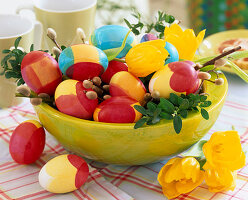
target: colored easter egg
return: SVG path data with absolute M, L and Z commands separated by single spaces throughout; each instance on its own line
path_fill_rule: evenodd
M 33 163 L 40 158 L 41 155 L 44 149 L 45 143 L 45 133 L 44 129 L 41 124 L 37 121 L 33 120 L 29 120 L 23 122 L 16 127 L 10 138 L 9 151 L 13 160 L 20 164 L 28 164 Z
M 198 78 L 198 73 L 199 72 L 194 69 L 194 63 L 190 61 L 183 61 L 179 62 L 176 62 L 170 63 L 167 65 L 162 69 L 156 72 L 151 79 L 149 85 L 149 90 L 150 92 L 157 91 L 159 92 L 161 97 L 168 98 L 169 98 L 170 93 L 181 94 L 188 94 L 196 92 L 199 87 L 201 81 Z
M 109 51 L 121 47 L 123 41 L 125 37 L 129 30 L 128 28 L 118 25 L 105 25 L 95 30 L 92 34 L 90 38 L 90 43 L 104 51 L 108 56 L 109 52 Z M 136 44 L 135 36 L 132 32 L 128 35 L 125 47 L 118 55 L 117 58 L 121 58 L 125 56 L 132 47 Z
M 166 61 L 165 64 L 167 64 L 173 62 L 179 61 L 179 55 L 177 49 L 176 50 L 175 46 L 168 42 L 166 42 L 166 44 L 165 48 L 168 52 L 170 56 L 169 57 Z
M 116 61 L 112 60 L 114 61 L 110 61 L 107 69 L 101 76 L 102 81 L 106 83 L 109 83 L 113 75 L 117 73 L 117 72 L 124 71 L 128 71 L 128 69 L 126 65 L 127 64 L 121 63 L 123 62 Z
M 77 44 L 79 45 L 74 45 L 66 48 L 62 52 L 59 57 L 59 67 L 63 74 L 67 75 L 68 77 L 73 79 L 82 81 L 88 79 L 101 75 L 106 69 L 108 66 L 108 60 L 106 55 L 102 50 L 91 45 L 85 44 Z
M 112 96 L 127 96 L 132 98 L 140 102 L 142 101 L 144 96 L 146 92 L 146 89 L 141 80 L 130 73 L 125 71 L 122 71 L 117 73 L 112 77 L 109 85 L 110 85 L 109 89 L 111 97 Z
M 32 90 L 38 94 L 41 93 L 46 93 L 50 95 L 53 95 L 55 90 L 58 85 L 62 80 L 62 74 L 60 70 L 57 62 L 52 56 L 47 53 L 40 51 L 33 51 L 29 53 L 23 58 L 21 65 L 21 73 L 23 78 L 25 82 Z
M 140 43 L 147 42 L 145 41 L 157 40 L 158 39 L 154 34 L 148 33 L 144 35 L 141 39 Z
M 78 81 L 70 79 L 64 81 L 60 83 L 55 92 L 55 102 L 57 107 L 59 111 L 68 115 L 84 119 L 91 119 L 94 111 L 98 104 L 98 99 L 93 99 L 95 100 L 89 99 L 87 98 L 85 93 L 88 91 L 94 91 L 91 89 L 87 89 L 83 87 L 83 83 L 79 81 Z
M 112 97 L 99 104 L 95 111 L 93 116 L 95 121 L 110 123 L 133 123 L 138 121 L 142 116 L 142 114 L 137 111 L 134 107 L 136 105 L 140 105 L 139 102 L 129 97 L 122 96 L 118 96 L 116 97 Z
M 65 155 L 61 155 L 54 158 L 47 162 L 42 168 L 39 174 L 39 182 L 42 187 L 48 191 L 54 193 L 64 193 L 71 192 L 79 188 L 86 182 L 89 175 L 89 168 L 85 160 L 78 156 L 71 154 L 67 154 Z

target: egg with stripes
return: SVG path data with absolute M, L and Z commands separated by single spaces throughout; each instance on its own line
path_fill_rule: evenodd
M 95 30 L 90 37 L 90 43 L 95 46 L 99 48 L 105 52 L 108 55 L 115 52 L 114 50 L 122 46 L 123 41 L 129 30 L 129 29 L 123 26 L 117 25 L 105 25 Z M 136 43 L 135 35 L 132 32 L 128 35 L 127 40 L 124 49 L 118 54 L 117 58 L 121 58 L 125 56 L 128 52 Z
M 9 146 L 9 150 L 10 154 L 14 161 L 20 164 L 29 164 L 33 163 L 40 158 L 45 146 L 45 133 L 44 129 L 40 123 L 38 121 L 34 120 L 29 120 L 23 122 L 17 126 L 11 136 Z
M 46 190 L 53 193 L 66 193 L 71 192 L 79 188 L 86 182 L 89 175 L 89 169 L 88 165 L 85 161 L 85 160 L 80 157 L 76 155 L 70 154 L 64 154 L 66 155 L 61 155 L 54 158 L 46 163 L 42 168 L 39 174 L 39 182 L 42 187 Z
M 86 44 L 77 44 L 79 45 L 74 45 L 66 48 L 62 52 L 59 57 L 59 67 L 63 74 L 69 77 L 69 78 L 81 81 L 89 79 L 91 79 L 94 77 L 99 76 L 107 69 L 108 65 L 108 59 L 105 53 L 100 49 L 94 46 Z
M 62 81 L 62 74 L 60 70 L 57 62 L 52 56 L 47 53 L 40 51 L 33 51 L 24 56 L 24 57 L 21 64 L 21 71 L 22 77 L 27 85 L 35 92 L 38 94 L 41 93 L 46 93 L 50 95 L 54 95 L 54 92 L 59 83 Z
M 64 81 L 60 83 L 55 92 L 55 102 L 57 107 L 59 111 L 65 114 L 79 118 L 86 119 L 91 119 L 93 115 L 93 113 L 98 104 L 98 99 L 88 99 L 86 95 L 86 92 L 90 91 L 94 91 L 91 89 L 87 89 L 83 87 L 83 83 L 79 81 L 70 79 Z

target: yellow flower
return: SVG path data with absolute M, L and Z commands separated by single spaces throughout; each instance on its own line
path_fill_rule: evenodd
M 174 198 L 180 195 L 180 194 L 187 193 L 191 191 L 201 184 L 204 178 L 204 172 L 200 170 L 200 166 L 198 162 L 195 158 L 191 157 L 186 157 L 184 158 L 174 158 L 168 161 L 163 167 L 160 171 L 158 175 L 158 180 L 161 186 L 162 186 L 163 192 L 166 197 L 170 199 Z
M 167 58 L 169 54 L 168 53 L 165 49 L 166 42 L 163 40 L 154 40 L 152 41 L 145 42 L 137 45 L 130 49 L 126 56 L 126 62 L 128 66 L 128 71 L 137 77 L 144 77 L 156 71 L 157 71 L 163 67 L 165 63 L 165 59 Z
M 175 46 L 178 51 L 180 60 L 181 59 L 190 60 L 192 60 L 195 54 L 195 53 L 203 39 L 205 34 L 205 30 L 201 31 L 196 38 L 194 31 L 191 29 L 186 29 L 184 32 L 178 24 L 173 24 L 169 27 L 166 27 L 164 31 L 164 34 L 165 40 Z
M 224 132 L 216 132 L 211 136 L 210 140 L 203 145 L 203 152 L 209 165 L 213 168 L 217 169 L 220 168 L 225 168 L 232 171 L 237 170 L 245 166 L 245 155 L 242 149 L 240 141 L 240 138 L 237 132 L 238 131 L 228 131 Z
M 224 168 L 212 168 L 206 163 L 203 168 L 204 168 L 205 172 L 205 180 L 207 185 L 210 192 L 218 192 L 223 191 L 234 190 L 236 186 L 237 173 L 236 171 L 232 171 L 228 169 Z

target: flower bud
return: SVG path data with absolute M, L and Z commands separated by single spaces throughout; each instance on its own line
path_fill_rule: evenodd
M 32 105 L 37 106 L 41 104 L 42 103 L 42 99 L 40 98 L 31 98 L 30 101 Z
M 105 100 L 109 99 L 110 98 L 112 97 L 109 95 L 104 95 L 103 98 Z
M 223 78 L 219 78 L 215 80 L 215 84 L 218 85 L 223 85 L 224 83 L 224 79 Z
M 98 97 L 96 92 L 94 91 L 89 91 L 87 92 L 86 93 L 86 97 L 91 100 L 93 100 L 97 98 Z
M 86 36 L 84 30 L 81 28 L 77 28 L 77 34 L 82 41 L 84 42 L 86 38 Z
M 48 99 L 50 99 L 50 96 L 46 93 L 41 93 L 37 95 L 39 96 L 37 97 Z
M 102 82 L 100 78 L 98 77 L 94 77 L 92 80 L 95 85 L 100 86 Z
M 103 88 L 107 93 L 109 90 L 109 85 L 104 85 Z
M 160 93 L 158 91 L 154 91 L 151 93 L 151 97 L 155 99 L 159 99 L 160 97 Z
M 195 63 L 195 65 L 193 67 L 197 70 L 201 69 L 202 67 L 203 66 L 199 63 Z
M 30 89 L 26 86 L 24 85 L 20 85 L 22 86 L 17 87 L 17 92 L 18 92 L 23 95 L 27 97 L 29 97 L 31 93 Z
M 92 86 L 92 90 L 94 90 L 100 97 L 103 93 L 103 90 L 98 87 L 94 85 Z
M 211 76 L 209 73 L 205 72 L 199 72 L 198 75 L 198 79 L 207 80 L 208 80 L 212 77 Z
M 216 60 L 214 64 L 216 68 L 217 67 L 221 67 L 225 65 L 226 64 L 226 60 L 224 59 L 220 59 Z
M 150 93 L 146 93 L 144 96 L 144 101 L 148 102 L 148 100 L 149 102 L 152 98 Z
M 93 84 L 92 82 L 88 80 L 84 80 L 83 83 L 83 87 L 87 89 L 92 88 Z
M 50 28 L 48 28 L 47 31 L 47 36 L 52 40 L 56 40 L 57 36 L 56 31 L 54 29 Z
M 62 51 L 58 48 L 57 47 L 53 47 L 52 50 L 53 54 L 57 56 L 59 56 L 60 55 Z
M 225 48 L 224 48 L 222 52 L 224 53 L 231 50 L 235 48 L 236 47 L 230 46 Z

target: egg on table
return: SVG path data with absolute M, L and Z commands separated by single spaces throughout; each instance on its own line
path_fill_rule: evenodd
M 116 73 L 111 79 L 109 86 L 109 91 L 111 96 L 127 96 L 132 98 L 140 102 L 142 101 L 146 92 L 146 89 L 141 80 L 130 73 L 125 71 L 121 71 L 121 72 Z
M 57 107 L 59 111 L 68 115 L 84 119 L 91 119 L 94 111 L 98 104 L 98 99 L 91 99 L 87 98 L 86 93 L 88 91 L 93 91 L 91 88 L 87 89 L 83 87 L 83 83 L 79 81 L 70 79 L 64 81 L 60 83 L 55 92 L 55 102 Z
M 194 69 L 194 63 L 190 61 L 182 61 L 178 62 L 175 62 L 167 64 L 164 68 L 156 72 L 151 79 L 149 83 L 149 90 L 152 94 L 153 91 L 157 91 L 159 92 L 161 97 L 168 98 L 169 98 L 170 94 L 170 93 L 174 93 L 178 95 L 180 94 L 184 94 L 188 95 L 188 94 L 196 92 L 200 85 L 201 81 L 198 77 L 198 73 L 199 72 Z
M 125 37 L 129 30 L 128 28 L 118 25 L 105 25 L 95 30 L 90 37 L 90 43 L 95 46 L 99 48 L 105 52 L 108 55 L 110 51 L 112 52 L 117 48 L 121 47 L 122 44 Z M 132 32 L 128 35 L 125 47 L 118 55 L 117 58 L 121 58 L 125 56 L 128 52 L 136 43 L 135 35 Z
M 62 74 L 60 70 L 57 62 L 52 56 L 47 53 L 40 51 L 33 51 L 24 56 L 24 57 L 21 64 L 21 73 L 23 78 L 25 82 L 32 90 L 38 94 L 41 93 L 46 93 L 50 95 L 53 95 L 55 90 L 58 85 L 62 80 Z
M 95 121 L 110 123 L 133 123 L 138 121 L 142 116 L 142 114 L 137 111 L 134 107 L 136 105 L 140 105 L 139 102 L 129 97 L 125 96 L 119 96 L 115 97 L 112 97 L 99 104 L 95 111 L 93 116 Z
M 99 76 L 107 69 L 108 65 L 108 61 L 107 57 L 104 52 L 100 49 L 94 46 L 86 44 L 77 44 L 79 45 L 74 45 L 66 48 L 62 52 L 59 57 L 59 67 L 63 74 L 69 77 L 70 78 L 81 81 L 89 79 L 91 79 L 94 77 Z
M 20 164 L 29 164 L 33 163 L 40 158 L 41 155 L 44 149 L 45 143 L 45 133 L 44 129 L 41 124 L 37 121 L 33 120 L 29 120 L 23 122 L 17 126 L 11 136 L 9 146 L 9 151 L 13 160 Z
M 54 193 L 64 193 L 71 192 L 81 187 L 87 180 L 89 173 L 89 168 L 87 163 L 81 157 L 71 154 L 67 154 L 65 155 L 61 155 L 54 158 L 46 163 L 42 168 L 39 174 L 39 182 L 42 187 L 48 191 Z

